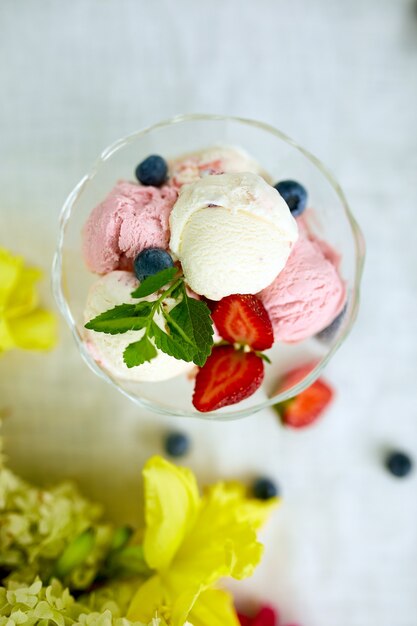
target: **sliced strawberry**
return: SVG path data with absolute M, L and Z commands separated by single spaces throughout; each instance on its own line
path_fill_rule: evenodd
M 276 626 L 277 622 L 277 614 L 275 610 L 268 606 L 264 606 L 266 607 L 262 607 L 252 622 L 252 626 Z
M 283 424 L 295 428 L 301 428 L 309 425 L 315 422 L 324 412 L 334 397 L 334 391 L 323 379 L 319 378 L 312 385 L 296 396 L 275 406 L 281 418 Z M 279 387 L 279 392 L 291 387 L 299 382 L 313 370 L 315 364 L 311 363 L 310 364 L 290 371 L 284 378 Z
M 226 297 L 219 301 L 212 312 L 212 318 L 222 338 L 232 343 L 247 344 L 255 350 L 264 350 L 270 348 L 273 343 L 273 332 L 272 325 L 267 312 L 261 301 L 256 296 L 248 295 L 234 294 Z
M 199 371 L 196 377 L 195 387 L 193 397 L 193 404 L 200 412 L 206 412 L 239 402 L 253 394 L 261 385 L 264 375 L 264 367 L 262 359 L 252 352 L 246 352 L 235 350 L 233 346 L 216 346 L 212 351 L 205 364 Z
M 254 617 L 250 617 L 240 613 L 238 613 L 238 618 L 240 622 L 241 626 L 277 626 L 279 621 L 279 617 L 276 611 L 269 606 L 263 606 Z

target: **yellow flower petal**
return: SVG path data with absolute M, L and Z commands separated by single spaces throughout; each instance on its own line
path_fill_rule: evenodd
M 233 605 L 233 600 L 230 594 L 224 591 L 216 589 L 209 589 L 201 594 L 193 607 L 188 620 L 195 626 L 239 626 L 240 623 Z
M 145 493 L 145 518 L 144 551 L 147 564 L 158 572 L 138 590 L 129 611 L 129 619 L 148 621 L 157 610 L 173 626 L 182 626 L 188 621 L 195 626 L 238 626 L 237 617 L 229 596 L 212 588 L 219 579 L 228 576 L 240 579 L 251 575 L 261 558 L 263 547 L 257 540 L 256 531 L 263 523 L 277 501 L 265 502 L 248 498 L 246 488 L 239 483 L 220 483 L 208 489 L 200 499 L 195 479 L 189 470 L 176 467 L 159 457 L 153 457 L 146 465 L 144 471 Z
M 9 318 L 25 315 L 31 312 L 38 306 L 39 298 L 36 288 L 35 289 L 36 284 L 42 276 L 42 272 L 40 270 L 33 268 L 24 268 L 20 273 L 10 294 L 7 305 L 6 316 Z
M 230 482 L 221 483 L 222 498 L 228 501 L 229 505 L 234 505 L 238 507 L 238 514 L 240 519 L 248 521 L 252 527 L 258 530 L 266 523 L 272 512 L 277 507 L 280 502 L 280 498 L 274 498 L 264 501 L 257 499 L 248 497 L 248 489 L 243 483 L 230 481 Z M 207 488 L 204 493 L 209 495 L 211 491 L 219 489 L 219 484 Z
M 230 576 L 240 579 L 251 575 L 262 557 L 263 547 L 257 540 L 255 528 L 258 520 L 254 512 L 255 504 L 249 508 L 243 492 L 238 491 L 223 483 L 219 483 L 207 491 L 203 498 L 197 521 L 178 551 L 169 574 L 169 582 L 176 590 L 195 587 L 200 584 L 201 589 L 206 589 L 223 577 Z
M 0 316 L 0 353 L 15 347 L 15 343 L 13 337 L 10 332 L 9 324 L 5 318 Z
M 17 347 L 30 350 L 47 350 L 52 348 L 56 342 L 56 321 L 55 317 L 51 312 L 39 309 L 27 315 L 10 320 L 8 326 L 15 345 Z
M 163 587 L 159 576 L 153 576 L 147 580 L 144 584 L 140 586 L 133 599 L 129 607 L 127 614 L 127 618 L 132 621 L 140 621 L 148 623 L 154 618 L 156 614 L 160 614 L 162 608 L 165 604 L 166 600 L 164 596 Z
M 191 471 L 185 468 L 178 467 L 159 457 L 153 457 L 146 464 L 143 472 L 145 493 L 145 520 L 146 528 L 144 538 L 144 553 L 147 564 L 153 569 L 162 570 L 168 567 L 190 528 L 194 525 L 200 501 L 197 484 L 194 476 Z
M 16 257 L 12 255 L 6 250 L 0 247 L 0 311 L 6 307 L 10 294 L 14 287 L 23 268 L 23 259 L 20 257 Z

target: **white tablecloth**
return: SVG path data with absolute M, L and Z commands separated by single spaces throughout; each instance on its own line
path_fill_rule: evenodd
M 385 472 L 380 461 L 387 447 L 399 446 L 417 457 L 416 382 L 417 256 L 416 233 L 417 190 L 417 13 L 408 0 L 291 0 L 224 1 L 146 0 L 1 0 L 0 13 L 0 245 L 6 245 L 48 270 L 55 245 L 58 211 L 65 197 L 102 148 L 119 136 L 179 112 L 221 112 L 266 120 L 287 132 L 329 164 L 341 182 L 367 238 L 368 256 L 360 317 L 351 337 L 327 370 L 339 394 L 331 411 L 316 427 L 300 432 L 283 431 L 270 411 L 230 424 L 165 419 L 144 414 L 98 379 L 82 363 L 67 329 L 62 325 L 60 346 L 49 356 L 15 353 L 0 360 L 0 406 L 11 411 L 3 429 L 11 465 L 29 478 L 45 482 L 69 476 L 77 478 L 90 496 L 101 499 L 117 518 L 134 520 L 138 510 L 140 466 L 149 454 L 161 451 L 162 434 L 171 426 L 186 429 L 194 440 L 189 462 L 202 480 L 269 474 L 281 484 L 285 502 L 265 532 L 266 557 L 255 578 L 237 587 L 244 596 L 275 601 L 285 618 L 309 626 L 411 626 L 417 625 L 417 521 L 416 474 L 401 483 Z

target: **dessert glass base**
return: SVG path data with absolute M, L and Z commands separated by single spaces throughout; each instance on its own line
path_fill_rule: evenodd
M 58 305 L 71 330 L 84 360 L 95 373 L 143 408 L 162 414 L 218 420 L 230 420 L 250 415 L 276 403 L 282 402 L 304 390 L 315 380 L 346 338 L 354 323 L 359 306 L 359 290 L 365 251 L 363 237 L 338 183 L 320 161 L 281 132 L 266 124 L 246 119 L 209 115 L 188 115 L 173 118 L 123 138 L 106 149 L 97 160 L 90 171 L 77 185 L 66 200 L 61 213 L 58 244 L 53 266 L 53 288 Z M 150 154 L 160 154 L 169 160 L 183 153 L 193 152 L 214 144 L 236 146 L 245 150 L 270 176 L 272 181 L 291 179 L 302 181 L 309 192 L 308 226 L 311 233 L 331 246 L 340 257 L 340 273 L 345 283 L 347 304 L 339 327 L 326 339 L 315 337 L 292 344 L 277 341 L 266 353 L 272 364 L 265 364 L 265 379 L 259 390 L 245 401 L 210 412 L 201 413 L 192 406 L 194 380 L 184 375 L 160 382 L 131 382 L 118 379 L 111 375 L 95 361 L 84 341 L 84 309 L 90 287 L 98 278 L 85 267 L 82 252 L 82 229 L 92 209 L 101 202 L 118 179 L 132 179 L 135 165 Z M 307 363 L 313 363 L 310 372 L 295 384 L 277 393 L 279 380 L 291 370 Z

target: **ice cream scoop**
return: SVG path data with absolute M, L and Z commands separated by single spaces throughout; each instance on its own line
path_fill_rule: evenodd
M 198 151 L 186 154 L 176 158 L 169 163 L 170 177 L 171 184 L 179 188 L 184 184 L 188 184 L 208 175 L 236 172 L 251 172 L 264 175 L 263 176 L 268 178 L 266 173 L 262 171 L 258 163 L 251 158 L 244 150 L 233 146 L 221 145 L 217 145 Z
M 258 294 L 267 310 L 273 326 L 275 339 L 287 342 L 301 341 L 312 336 L 327 326 L 342 310 L 346 297 L 344 284 L 337 270 L 339 258 L 329 245 L 317 239 L 309 233 L 304 221 L 299 218 L 300 236 L 289 257 L 286 266 L 270 285 Z
M 129 331 L 123 334 L 112 335 L 85 329 L 85 342 L 93 358 L 106 370 L 112 375 L 120 379 L 141 382 L 153 382 L 165 380 L 190 371 L 194 368 L 194 364 L 177 359 L 157 350 L 158 354 L 154 359 L 139 366 L 128 368 L 123 360 L 123 352 L 128 345 L 139 340 L 144 333 L 143 329 L 136 331 Z M 132 273 L 124 271 L 113 271 L 97 280 L 90 289 L 84 315 L 86 322 L 119 304 L 138 302 L 138 299 L 132 299 L 131 293 L 140 284 Z M 162 327 L 162 317 L 155 316 L 156 323 Z M 156 293 L 143 299 L 150 301 L 156 299 Z
M 150 186 L 142 186 L 125 181 L 119 181 L 104 201 L 93 210 L 84 227 L 83 234 L 83 251 L 85 262 L 90 270 L 99 274 L 104 274 L 117 269 L 130 269 L 135 256 L 145 248 L 154 247 L 167 249 L 169 240 L 169 226 L 168 221 L 170 212 L 177 197 L 177 192 L 173 187 L 165 186 L 158 188 Z
M 298 236 L 297 224 L 279 193 L 260 176 L 250 172 L 241 172 L 209 176 L 182 187 L 170 216 L 170 227 L 171 231 L 170 248 L 181 261 L 185 279 L 194 292 L 216 301 L 230 294 L 253 294 L 268 286 L 285 266 L 292 247 Z

